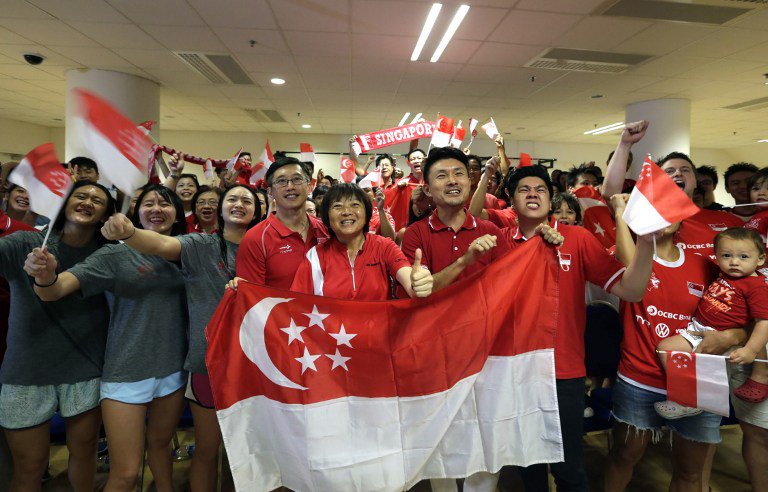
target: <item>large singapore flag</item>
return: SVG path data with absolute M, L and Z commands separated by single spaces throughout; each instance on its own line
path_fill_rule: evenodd
M 140 186 L 147 182 L 149 157 L 154 155 L 152 140 L 132 122 L 99 96 L 82 89 L 74 89 L 75 101 L 81 122 L 83 143 L 96 161 L 101 175 L 129 196 Z
M 424 299 L 377 302 L 350 301 L 299 294 L 241 282 L 236 292 L 228 291 L 207 328 L 208 347 L 207 362 L 219 421 L 237 490 L 269 491 L 282 486 L 298 491 L 401 491 L 426 478 L 464 477 L 480 471 L 498 471 L 502 466 L 562 461 L 563 455 L 556 396 L 553 347 L 558 307 L 555 252 L 535 238 L 481 272 Z
M 638 181 L 629 198 L 623 217 L 628 226 L 638 235 L 648 234 L 655 232 L 698 213 L 700 210 L 680 188 L 673 182 L 671 178 L 654 163 L 648 156 L 643 164 Z

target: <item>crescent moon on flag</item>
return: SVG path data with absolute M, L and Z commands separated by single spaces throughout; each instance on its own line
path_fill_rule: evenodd
M 304 390 L 309 389 L 292 381 L 275 366 L 268 354 L 265 341 L 265 327 L 272 309 L 279 304 L 293 300 L 286 298 L 273 298 L 269 297 L 261 300 L 246 313 L 240 328 L 240 344 L 244 353 L 259 369 L 268 379 L 277 385 L 293 389 Z

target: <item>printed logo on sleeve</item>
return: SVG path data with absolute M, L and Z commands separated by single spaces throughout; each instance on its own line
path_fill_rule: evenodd
M 687 286 L 689 294 L 699 297 L 702 297 L 705 289 L 704 285 L 695 283 L 693 282 L 687 282 Z

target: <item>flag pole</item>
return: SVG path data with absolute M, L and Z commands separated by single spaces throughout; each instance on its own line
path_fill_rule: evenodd
M 731 208 L 742 207 L 751 206 L 764 205 L 768 205 L 768 202 L 753 202 L 755 203 L 737 204 L 727 208 Z
M 703 355 L 709 355 L 728 359 L 730 357 L 726 355 L 710 354 L 700 354 Z M 768 363 L 768 359 L 754 359 L 753 362 Z M 656 352 L 659 353 L 666 353 L 669 351 L 659 350 L 657 348 Z
M 49 222 L 45 236 L 43 242 L 41 246 L 41 250 L 45 248 L 51 233 L 53 224 L 55 222 L 55 218 L 53 221 Z M 58 213 L 57 216 L 58 218 Z

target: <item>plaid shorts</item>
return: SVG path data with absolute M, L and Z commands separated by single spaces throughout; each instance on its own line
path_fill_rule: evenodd
M 5 384 L 0 387 L 0 427 L 13 430 L 23 429 L 37 426 L 50 420 L 58 409 L 63 417 L 72 417 L 83 413 L 99 406 L 100 377 L 86 381 L 68 384 L 38 386 Z

